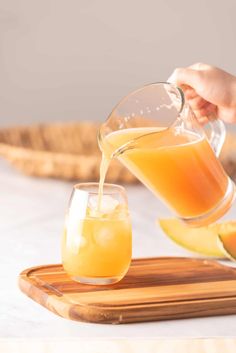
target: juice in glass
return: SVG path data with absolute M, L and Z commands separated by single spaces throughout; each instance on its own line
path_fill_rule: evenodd
M 126 273 L 130 265 L 132 250 L 132 238 L 131 225 L 127 205 L 115 199 L 113 195 L 107 195 L 107 184 L 105 184 L 102 198 L 101 209 L 97 210 L 97 204 L 98 198 L 92 194 L 83 200 L 86 195 L 81 190 L 73 195 L 66 219 L 64 232 L 62 242 L 62 260 L 64 268 L 71 278 L 82 283 L 99 284 L 110 284 L 119 281 Z

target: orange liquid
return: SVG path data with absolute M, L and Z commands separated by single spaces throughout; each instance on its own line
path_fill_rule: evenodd
M 86 216 L 84 220 L 72 220 L 68 218 L 62 241 L 62 260 L 64 268 L 71 277 L 78 280 L 81 278 L 112 278 L 117 281 L 123 277 L 127 271 L 130 265 L 132 249 L 131 224 L 128 216 L 122 209 L 120 213 L 116 210 L 115 214 L 102 215 L 95 217 Z
M 175 130 L 160 131 L 149 128 L 134 128 L 114 132 L 106 136 L 103 147 L 104 151 L 108 155 L 117 150 L 128 141 L 133 141 L 124 147 L 122 153 L 118 157 L 127 168 L 141 181 L 157 195 L 163 199 L 167 204 L 181 216 L 186 218 L 198 216 L 204 214 L 214 208 L 223 198 L 227 189 L 228 183 L 228 178 L 208 142 L 205 138 L 200 138 L 195 134 L 187 132 L 184 134 L 178 135 Z

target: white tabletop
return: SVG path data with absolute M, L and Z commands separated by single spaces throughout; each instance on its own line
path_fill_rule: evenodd
M 0 161 L 0 235 L 1 239 L 0 254 L 0 337 L 70 338 L 89 337 L 103 338 L 136 337 L 199 337 L 232 336 L 236 335 L 236 315 L 207 318 L 188 319 L 136 324 L 116 325 L 103 325 L 74 322 L 58 317 L 22 294 L 17 286 L 17 276 L 24 269 L 35 265 L 55 263 L 60 263 L 60 239 L 62 231 L 64 214 L 72 187 L 72 183 L 26 177 L 20 174 L 7 165 L 4 161 Z M 156 218 L 170 215 L 164 206 L 147 190 L 141 186 L 131 186 L 127 188 L 133 226 L 133 257 L 164 256 L 193 256 L 171 242 L 155 224 Z M 235 206 L 227 217 L 234 216 Z

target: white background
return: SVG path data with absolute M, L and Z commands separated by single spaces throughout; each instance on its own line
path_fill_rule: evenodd
M 156 81 L 166 80 L 176 66 L 184 66 L 200 61 L 216 65 L 236 74 L 235 42 L 236 24 L 236 0 L 217 1 L 213 0 L 148 0 L 144 1 L 130 0 L 99 0 L 0 0 L 0 125 L 21 124 L 32 122 L 54 120 L 82 120 L 87 119 L 104 120 L 116 102 L 131 90 L 144 84 Z

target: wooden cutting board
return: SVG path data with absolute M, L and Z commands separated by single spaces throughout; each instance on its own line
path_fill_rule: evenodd
M 127 276 L 117 284 L 109 286 L 95 286 L 79 284 L 71 280 L 64 271 L 62 265 L 56 265 L 40 266 L 28 269 L 21 273 L 19 279 L 19 286 L 24 293 L 37 302 L 54 313 L 68 319 L 97 323 L 109 323 L 116 324 L 159 320 L 187 318 L 218 315 L 236 314 L 236 269 L 220 265 L 216 261 L 198 259 L 167 257 L 161 258 L 134 259 Z

